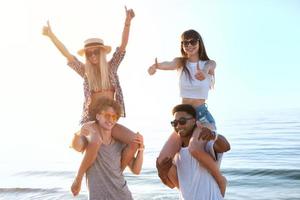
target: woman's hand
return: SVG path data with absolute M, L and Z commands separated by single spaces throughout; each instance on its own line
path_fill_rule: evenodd
M 152 75 L 156 73 L 156 67 L 157 66 L 153 65 L 149 67 L 148 70 L 149 75 Z
M 43 31 L 42 34 L 46 36 L 50 37 L 54 34 L 53 33 L 48 19 L 47 24 L 47 25 L 43 27 Z
M 201 140 L 207 141 L 216 139 L 217 135 L 218 134 L 214 131 L 212 130 L 214 129 L 212 125 L 208 123 L 204 122 L 205 123 L 202 123 L 198 121 L 196 122 L 197 126 L 198 127 L 195 129 L 199 131 L 198 140 L 203 139 Z
M 206 78 L 205 75 L 205 73 L 204 72 L 200 70 L 196 70 L 195 78 L 198 80 L 202 81 L 203 80 Z
M 158 65 L 157 58 L 155 58 L 155 64 L 154 64 L 148 68 L 148 71 L 149 75 L 153 75 L 156 71 Z
M 144 150 L 144 147 L 145 149 L 143 137 L 138 131 L 133 140 L 134 143 L 138 144 L 139 148 L 138 146 L 138 150 Z
M 135 17 L 135 13 L 134 13 L 133 9 L 129 9 L 129 11 L 125 5 L 126 18 L 125 23 L 125 25 L 130 25 L 131 20 Z

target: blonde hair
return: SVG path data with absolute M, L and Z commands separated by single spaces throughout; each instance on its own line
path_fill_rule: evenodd
M 88 81 L 90 91 L 97 91 L 105 89 L 109 89 L 111 85 L 109 79 L 110 81 L 109 74 L 109 65 L 107 61 L 106 60 L 106 54 L 101 47 L 100 49 L 99 62 L 99 66 L 97 67 L 92 66 L 92 65 L 86 57 L 86 63 L 85 70 Z
M 96 120 L 96 115 L 101 112 L 104 111 L 110 107 L 114 108 L 113 109 L 116 113 L 118 117 L 118 119 L 121 115 L 121 107 L 116 101 L 106 97 L 102 97 L 98 99 L 96 104 L 94 105 L 89 114 L 89 120 L 94 121 Z

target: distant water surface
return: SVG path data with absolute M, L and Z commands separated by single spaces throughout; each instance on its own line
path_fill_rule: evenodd
M 268 200 L 272 199 L 281 200 L 300 200 L 300 110 L 291 110 L 293 109 L 282 112 L 261 112 L 237 117 L 230 119 L 226 119 L 218 124 L 219 132 L 226 136 L 231 144 L 231 151 L 225 154 L 221 168 L 228 181 L 228 187 L 225 199 L 232 200 Z M 0 161 L 0 200 L 21 200 L 25 199 L 44 200 L 52 200 L 87 199 L 87 194 L 85 183 L 82 184 L 82 191 L 78 197 L 73 198 L 69 190 L 73 178 L 81 157 L 71 152 L 65 153 L 67 156 L 62 159 L 55 159 L 59 154 L 59 150 L 53 152 L 49 151 L 48 157 L 39 159 L 28 159 L 31 161 L 26 163 L 26 158 L 22 158 L 22 162 L 18 162 L 17 155 L 14 162 L 9 161 Z M 168 134 L 163 126 L 158 134 L 154 134 L 150 131 L 144 133 L 147 148 L 145 152 L 145 160 L 142 174 L 138 176 L 133 175 L 129 172 L 125 172 L 129 187 L 133 194 L 134 198 L 138 200 L 161 199 L 165 200 L 178 199 L 178 192 L 164 186 L 157 177 L 155 166 L 155 159 L 169 133 Z M 34 147 L 26 147 L 29 151 L 28 155 L 35 154 L 38 148 Z

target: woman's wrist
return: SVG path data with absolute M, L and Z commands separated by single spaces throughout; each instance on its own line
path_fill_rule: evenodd
M 125 21 L 125 27 L 129 27 L 131 25 L 130 21 Z
M 146 146 L 143 145 L 139 146 L 138 151 L 144 151 L 145 147 Z

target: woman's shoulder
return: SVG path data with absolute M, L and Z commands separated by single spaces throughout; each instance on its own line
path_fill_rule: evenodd
M 206 64 L 209 64 L 213 66 L 216 66 L 216 61 L 214 60 L 209 60 L 211 59 L 207 60 L 200 60 Z
M 184 58 L 182 57 L 175 57 L 173 60 L 173 61 L 177 68 L 181 68 L 182 67 L 184 62 Z
M 173 60 L 173 61 L 178 62 L 183 60 L 183 57 L 175 57 Z

